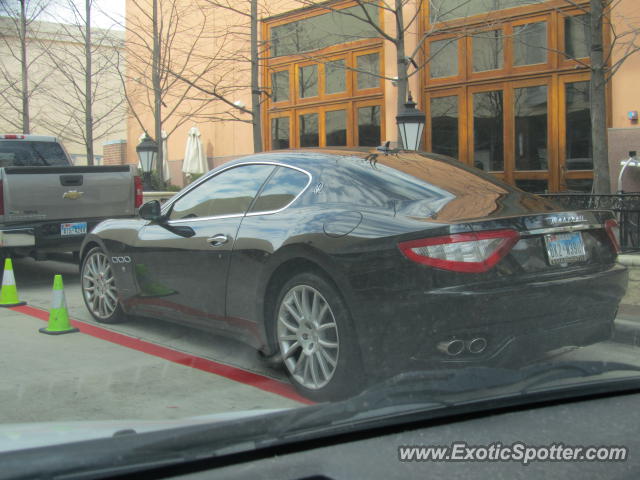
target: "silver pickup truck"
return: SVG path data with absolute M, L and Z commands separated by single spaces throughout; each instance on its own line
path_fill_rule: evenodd
M 29 255 L 42 260 L 51 252 L 77 252 L 84 237 L 95 225 L 107 218 L 133 217 L 142 202 L 142 185 L 139 177 L 134 176 L 133 166 L 73 166 L 71 159 L 62 145 L 54 136 L 0 134 L 0 256 L 15 255 Z

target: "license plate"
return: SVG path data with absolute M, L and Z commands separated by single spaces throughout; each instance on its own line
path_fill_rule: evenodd
M 587 256 L 581 232 L 575 232 L 571 233 L 551 234 L 545 236 L 545 240 L 549 263 L 552 265 L 582 261 L 586 260 Z
M 62 223 L 60 228 L 61 232 L 61 236 L 83 235 L 87 233 L 87 222 L 78 222 L 74 223 Z

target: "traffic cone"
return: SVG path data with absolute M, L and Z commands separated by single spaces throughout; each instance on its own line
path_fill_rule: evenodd
M 55 275 L 54 280 L 53 288 L 52 303 L 49 317 L 48 326 L 38 330 L 42 333 L 53 335 L 58 335 L 68 333 L 78 332 L 79 330 L 71 326 L 68 316 L 66 300 L 64 293 L 63 281 L 61 275 Z
M 5 258 L 4 271 L 2 281 L 2 286 L 0 292 L 0 307 L 13 307 L 25 305 L 27 303 L 19 301 L 17 289 L 14 276 L 12 262 L 10 258 Z

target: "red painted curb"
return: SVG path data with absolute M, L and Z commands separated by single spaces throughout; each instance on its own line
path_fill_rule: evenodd
M 313 404 L 313 402 L 299 395 L 291 385 L 245 370 L 175 350 L 138 339 L 78 320 L 71 319 L 71 324 L 75 327 L 80 329 L 81 333 L 161 358 L 179 364 L 227 378 L 234 381 L 260 389 L 305 404 Z M 44 310 L 27 305 L 27 306 L 14 307 L 9 309 L 46 321 L 49 319 L 49 313 Z

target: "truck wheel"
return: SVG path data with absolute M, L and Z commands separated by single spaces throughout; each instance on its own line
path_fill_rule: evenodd
M 109 259 L 100 247 L 95 247 L 88 252 L 84 259 L 81 268 L 82 290 L 84 302 L 87 308 L 96 321 L 103 323 L 118 323 L 126 320 L 126 314 L 124 313 L 118 300 L 117 287 Z

